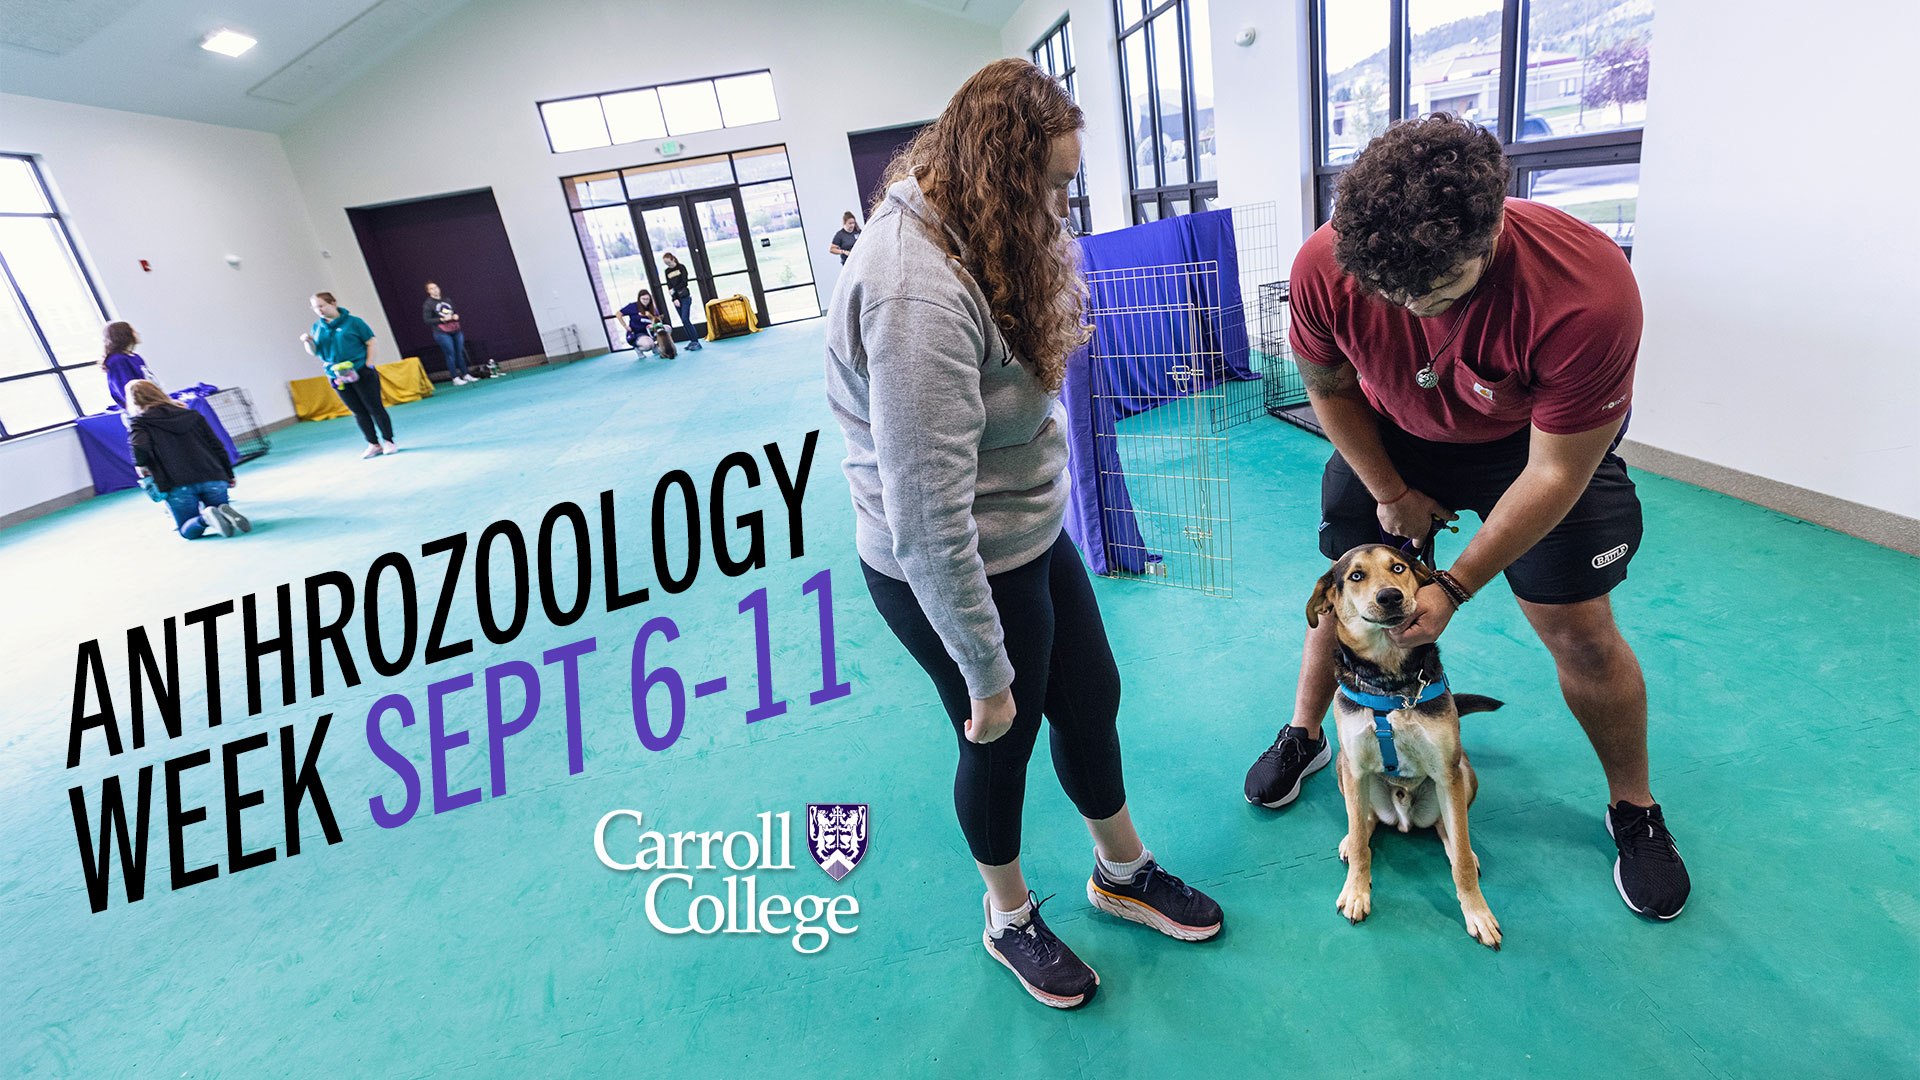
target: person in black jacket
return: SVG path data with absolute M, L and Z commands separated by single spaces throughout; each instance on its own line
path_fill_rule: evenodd
M 423 321 L 433 332 L 435 339 L 442 351 L 448 373 L 454 386 L 479 381 L 470 375 L 464 337 L 457 310 L 448 298 L 444 297 L 438 284 L 430 281 L 425 284 L 428 299 L 423 302 Z
M 689 332 L 688 351 L 699 351 L 704 347 L 694 329 L 694 323 L 690 316 L 692 304 L 688 271 L 675 254 L 668 252 L 661 255 L 665 268 L 662 274 L 673 304 L 677 308 L 682 324 Z
M 130 442 L 136 465 L 143 475 L 150 475 L 171 511 L 179 534 L 190 541 L 212 527 L 223 536 L 252 531 L 252 523 L 229 503 L 228 489 L 237 484 L 227 452 L 202 415 L 173 401 L 154 382 L 135 379 L 126 388 L 131 411 Z

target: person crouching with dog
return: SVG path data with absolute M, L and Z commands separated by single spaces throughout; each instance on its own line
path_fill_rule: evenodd
M 1024 60 L 1001 60 L 975 73 L 888 169 L 888 186 L 862 237 L 862 262 L 848 264 L 832 297 L 827 335 L 827 397 L 847 441 L 846 472 L 855 501 L 857 545 L 870 594 L 885 622 L 932 679 L 957 737 L 959 760 L 953 791 L 960 825 L 984 883 L 984 947 L 1043 1005 L 1071 1009 L 1092 997 L 1099 978 L 1045 923 L 1021 869 L 1021 828 L 1028 762 L 1047 720 L 1053 768 L 1093 837 L 1096 859 L 1085 893 L 1093 906 L 1182 940 L 1209 939 L 1222 925 L 1220 906 L 1160 867 L 1135 831 L 1128 810 L 1116 725 L 1121 683 L 1085 567 L 1063 528 L 1068 495 L 1066 413 L 1058 399 L 1068 354 L 1085 340 L 1083 285 L 1065 229 L 1066 189 L 1079 168 L 1082 113 L 1054 80 Z
M 197 539 L 210 527 L 223 536 L 252 531 L 251 521 L 230 504 L 228 489 L 237 485 L 228 452 L 202 415 L 172 400 L 155 383 L 136 379 L 125 386 L 131 413 L 129 440 L 137 470 L 151 479 L 173 515 L 178 533 L 187 540 Z
M 1624 579 L 1642 538 L 1642 507 L 1616 448 L 1629 414 L 1642 317 L 1638 288 L 1621 249 L 1594 227 L 1546 205 L 1506 197 L 1511 171 L 1495 135 L 1451 115 L 1399 122 L 1370 144 L 1340 180 L 1334 218 L 1307 241 L 1291 268 L 1291 340 L 1316 416 L 1336 450 L 1324 469 L 1319 547 L 1330 560 L 1373 541 L 1429 551 L 1434 528 L 1472 509 L 1484 523 L 1452 565 L 1417 590 L 1413 620 L 1391 632 L 1403 648 L 1433 642 L 1481 586 L 1503 572 L 1524 614 L 1555 661 L 1563 696 L 1600 758 L 1610 795 L 1603 820 L 1617 847 L 1613 883 L 1631 911 L 1663 921 L 1679 914 L 1690 893 L 1688 873 L 1649 786 L 1646 687 L 1637 659 L 1616 626 L 1607 594 Z M 1323 620 L 1306 641 L 1291 722 L 1248 772 L 1243 792 L 1250 802 L 1277 808 L 1294 800 L 1304 778 L 1330 758 L 1320 727 L 1335 689 L 1334 621 Z

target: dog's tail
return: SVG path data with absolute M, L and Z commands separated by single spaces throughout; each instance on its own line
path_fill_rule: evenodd
M 1487 696 L 1471 694 L 1454 694 L 1453 698 L 1457 714 L 1463 716 L 1471 713 L 1495 711 L 1503 707 L 1504 702 Z

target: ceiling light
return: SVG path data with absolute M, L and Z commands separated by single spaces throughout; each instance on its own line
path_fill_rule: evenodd
M 231 57 L 237 57 L 245 53 L 257 43 L 255 38 L 227 29 L 220 29 L 208 35 L 200 44 L 203 49 Z

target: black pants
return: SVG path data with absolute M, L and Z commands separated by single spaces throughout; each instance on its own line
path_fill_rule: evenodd
M 990 866 L 1006 865 L 1019 856 L 1027 766 L 1045 716 L 1049 723 L 1052 761 L 1063 789 L 1084 817 L 1096 820 L 1111 817 L 1126 805 L 1116 721 L 1120 694 L 1119 676 L 1085 568 L 1064 530 L 1052 548 L 1031 563 L 987 578 L 1004 632 L 1005 649 L 1015 672 L 1012 688 L 1017 717 L 1008 733 L 986 745 L 969 742 L 963 732 L 972 708 L 964 679 L 907 584 L 862 565 L 871 596 L 889 627 L 933 680 L 958 737 L 960 756 L 953 789 L 959 822 L 975 860 Z
M 337 385 L 337 392 L 352 413 L 367 443 L 376 445 L 379 440 L 392 441 L 392 426 L 382 399 L 378 374 L 370 365 L 360 371 L 359 376 L 355 381 Z

